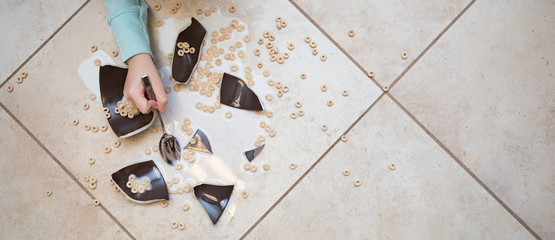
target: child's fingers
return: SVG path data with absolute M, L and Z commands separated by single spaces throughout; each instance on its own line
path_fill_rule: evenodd
M 143 94 L 139 93 L 131 93 L 130 97 L 129 95 L 130 100 L 134 103 L 141 113 L 146 114 L 150 112 L 152 108 L 155 104 L 155 101 L 146 99 Z
M 152 88 L 156 98 L 156 102 L 155 106 L 161 113 L 165 113 L 166 107 L 168 100 L 167 96 L 165 92 L 164 87 L 162 83 L 158 74 L 156 74 L 152 76 L 151 81 Z

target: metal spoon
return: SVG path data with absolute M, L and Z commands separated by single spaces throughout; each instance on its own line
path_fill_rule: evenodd
M 166 131 L 160 113 L 156 110 L 154 110 L 160 120 L 161 125 L 164 130 L 164 133 L 160 140 L 159 145 L 159 150 L 163 159 L 170 165 L 174 165 L 176 161 L 180 159 L 181 155 L 180 152 L 181 148 L 177 139 Z M 145 75 L 141 77 L 143 85 L 147 94 L 147 100 L 156 100 L 155 96 L 153 92 L 151 84 L 148 76 Z

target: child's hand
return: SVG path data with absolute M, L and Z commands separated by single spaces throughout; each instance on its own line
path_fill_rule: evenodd
M 141 113 L 145 114 L 151 111 L 152 108 L 156 108 L 160 113 L 164 113 L 168 100 L 158 72 L 149 54 L 141 53 L 129 58 L 127 61 L 129 67 L 124 88 L 124 94 L 125 98 L 133 102 L 137 107 Z M 141 81 L 141 76 L 148 75 L 157 101 L 151 100 L 147 100 L 145 96 L 145 91 Z

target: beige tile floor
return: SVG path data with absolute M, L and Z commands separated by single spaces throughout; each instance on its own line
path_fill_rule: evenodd
M 118 138 L 111 131 L 93 134 L 82 129 L 82 124 L 106 124 L 99 103 L 87 99 L 90 92 L 76 74 L 79 63 L 92 55 L 88 48 L 93 44 L 107 51 L 118 50 L 107 23 L 102 1 L 43 1 L 39 4 L 9 0 L 0 3 L 2 30 L 11 34 L 1 43 L 0 128 L 0 179 L 11 182 L 1 193 L 2 213 L 0 231 L 14 238 L 111 238 L 166 239 L 188 237 L 200 239 L 315 239 L 414 239 L 555 239 L 555 177 L 553 119 L 555 112 L 553 50 L 555 43 L 555 3 L 548 1 L 506 3 L 500 0 L 462 1 L 429 1 L 417 4 L 410 1 L 284 1 L 186 1 L 175 16 L 166 7 L 176 1 L 147 1 L 151 4 L 161 3 L 163 10 L 149 13 L 153 44 L 158 43 L 154 21 L 170 17 L 183 18 L 195 15 L 196 8 L 218 6 L 225 16 L 237 17 L 247 24 L 249 33 L 256 41 L 266 29 L 275 32 L 277 44 L 294 43 L 296 47 L 286 64 L 280 65 L 251 54 L 258 46 L 253 40 L 247 46 L 247 65 L 263 62 L 274 78 L 290 86 L 292 91 L 271 105 L 275 113 L 271 124 L 279 131 L 275 138 L 269 138 L 263 154 L 256 160 L 272 163 L 271 170 L 264 174 L 241 174 L 238 179 L 244 185 L 234 191 L 228 208 L 216 226 L 212 224 L 192 194 L 172 195 L 167 209 L 157 203 L 141 205 L 128 201 L 108 183 L 110 174 L 137 158 L 146 146 L 155 144 L 159 135 L 150 131 L 122 140 L 122 146 L 105 155 L 102 149 Z M 329 57 L 324 63 L 312 54 L 304 39 L 307 35 L 318 43 L 318 50 Z M 302 101 L 306 116 L 294 120 L 289 117 L 296 101 Z M 84 175 L 99 178 L 98 188 L 89 190 L 81 179 Z M 287 28 L 277 31 L 274 20 L 278 15 L 288 21 Z M 187 228 L 182 231 L 171 229 L 171 221 L 182 221 Z M 160 67 L 169 63 L 157 49 L 153 48 Z M 15 79 L 24 70 L 30 76 L 20 84 Z M 81 120 L 77 128 L 69 123 L 73 116 Z M 184 202 L 192 206 L 186 213 L 179 209 Z M 239 9 L 233 14 L 226 11 L 232 3 Z M 91 109 L 86 111 L 81 108 L 82 103 L 91 103 Z M 319 90 L 322 83 L 330 88 L 325 94 Z M 241 190 L 250 192 L 247 199 L 240 198 Z M 91 203 L 98 198 L 103 204 L 98 208 Z M 366 71 L 375 71 L 375 78 L 367 78 Z M 319 129 L 323 123 L 330 127 L 325 133 Z M 97 160 L 92 166 L 86 162 L 90 156 Z M 331 98 L 335 103 L 332 108 L 324 104 Z M 349 90 L 349 97 L 341 96 L 341 90 Z M 386 94 L 380 89 L 384 86 L 392 86 Z M 309 76 L 304 81 L 298 77 L 302 72 Z M 339 139 L 344 133 L 349 138 L 345 143 Z M 351 38 L 346 33 L 355 29 L 355 37 Z M 294 170 L 288 169 L 291 162 L 299 166 Z M 360 187 L 354 187 L 355 180 L 362 180 Z M 408 59 L 400 58 L 403 51 L 408 53 Z M 44 193 L 48 190 L 54 191 L 50 198 Z

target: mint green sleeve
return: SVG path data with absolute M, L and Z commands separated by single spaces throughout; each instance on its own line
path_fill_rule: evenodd
M 120 55 L 123 62 L 125 62 L 134 55 L 141 53 L 148 53 L 151 57 L 153 56 L 150 47 L 149 35 L 147 28 L 147 14 L 148 6 L 144 0 L 103 0 L 104 5 L 108 13 L 108 17 L 107 21 L 115 36 L 120 50 Z

